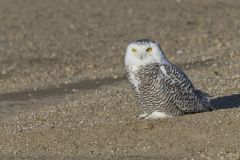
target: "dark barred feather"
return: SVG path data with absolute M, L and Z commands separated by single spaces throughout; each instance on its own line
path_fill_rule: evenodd
M 134 91 L 136 97 L 140 105 L 146 113 L 151 113 L 155 111 L 164 112 L 169 115 L 174 116 L 182 115 L 186 113 L 190 113 L 208 111 L 212 110 L 213 108 L 210 103 L 210 101 L 206 93 L 195 89 L 192 83 L 187 76 L 187 75 L 182 72 L 177 66 L 170 64 L 148 64 L 150 65 L 143 66 L 136 72 L 132 72 L 131 68 L 127 68 L 128 76 L 133 73 L 135 77 L 139 79 L 138 91 L 131 78 L 129 80 Z

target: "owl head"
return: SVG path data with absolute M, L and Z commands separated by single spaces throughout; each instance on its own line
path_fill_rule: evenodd
M 127 46 L 125 57 L 125 66 L 142 66 L 147 65 L 153 63 L 165 64 L 169 62 L 168 61 L 165 56 L 159 44 L 159 43 L 156 42 L 152 40 L 146 39 L 139 39 L 141 40 L 137 40 L 131 43 Z

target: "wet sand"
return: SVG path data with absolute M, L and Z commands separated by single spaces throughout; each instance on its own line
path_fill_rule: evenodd
M 93 0 L 89 1 L 62 0 L 42 1 L 38 0 L 32 1 L 0 0 L 0 88 L 0 159 L 240 159 L 240 129 L 239 125 L 240 115 L 240 41 L 240 3 L 236 0 L 225 1 L 221 0 L 197 0 L 155 1 L 151 0 L 147 2 L 138 0 L 128 1 Z M 136 103 L 124 72 L 123 60 L 125 47 L 130 41 L 146 37 L 160 41 L 161 45 L 170 61 L 180 66 L 189 76 L 196 87 L 205 91 L 212 95 L 212 103 L 217 110 L 211 112 L 192 114 L 179 117 L 148 121 L 135 118 L 141 111 Z

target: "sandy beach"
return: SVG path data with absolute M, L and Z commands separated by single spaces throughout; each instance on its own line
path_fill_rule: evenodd
M 0 159 L 45 159 L 49 160 L 102 159 L 205 159 L 218 159 L 240 160 L 240 154 L 240 28 L 240 2 L 236 0 L 171 0 L 151 1 L 135 0 L 128 1 L 106 0 L 93 0 L 89 1 L 79 0 L 0 0 L 0 155 Z M 211 101 L 216 110 L 210 112 L 191 114 L 177 117 L 154 120 L 139 120 L 135 118 L 141 111 L 136 102 L 124 71 L 124 60 L 125 49 L 129 42 L 141 38 L 149 38 L 159 41 L 169 60 L 183 69 L 197 88 L 203 90 L 211 95 Z

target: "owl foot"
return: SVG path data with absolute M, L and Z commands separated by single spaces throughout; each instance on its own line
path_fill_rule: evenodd
M 172 117 L 163 112 L 155 111 L 153 112 L 143 119 L 157 119 L 170 117 Z
M 144 119 L 149 115 L 147 113 L 143 113 L 137 116 L 136 115 L 136 119 Z
M 152 112 L 151 114 L 145 113 L 139 114 L 141 115 L 136 116 L 136 119 L 157 119 L 170 117 L 172 116 L 165 114 L 167 113 L 156 111 Z

